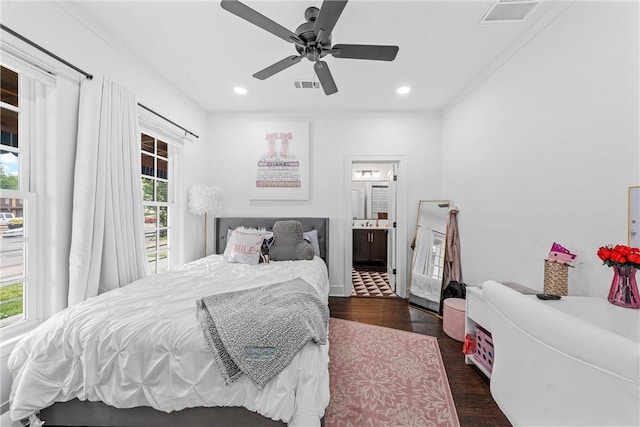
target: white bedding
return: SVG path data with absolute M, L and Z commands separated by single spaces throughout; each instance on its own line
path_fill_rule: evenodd
M 196 300 L 211 294 L 251 288 L 301 277 L 316 289 L 324 302 L 328 300 L 329 285 L 326 265 L 318 256 L 311 261 L 283 261 L 257 265 L 229 264 L 218 254 L 185 265 L 182 269 L 142 279 L 125 287 L 102 294 L 56 314 L 22 339 L 9 357 L 8 366 L 13 376 L 11 396 L 11 417 L 16 421 L 56 402 L 74 399 L 100 401 L 119 408 L 147 406 L 166 412 L 199 406 L 242 406 L 276 420 L 288 422 L 290 426 L 317 426 L 329 402 L 328 345 L 307 344 L 284 370 L 261 391 L 245 375 L 227 387 L 205 342 L 196 314 Z
M 413 271 L 413 274 L 411 288 L 411 293 L 417 296 L 439 304 L 441 295 L 440 295 L 442 283 L 441 279 L 435 279 L 417 271 Z

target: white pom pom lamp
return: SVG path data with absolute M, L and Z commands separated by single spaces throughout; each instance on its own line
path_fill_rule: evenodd
M 205 215 L 204 224 L 204 237 L 205 257 L 207 254 L 207 217 L 210 212 L 214 217 L 221 211 L 223 195 L 221 189 L 214 186 L 192 186 L 189 190 L 188 194 L 189 198 L 189 210 L 192 215 Z

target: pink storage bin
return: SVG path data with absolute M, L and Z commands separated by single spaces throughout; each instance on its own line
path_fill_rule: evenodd
M 466 304 L 466 300 L 461 298 L 448 298 L 444 300 L 443 307 L 443 331 L 450 337 L 458 341 L 463 342 L 465 338 Z
M 494 348 L 491 334 L 479 326 L 475 325 L 476 345 L 475 354 L 473 355 L 474 359 L 480 363 L 488 372 L 492 371 L 494 356 Z

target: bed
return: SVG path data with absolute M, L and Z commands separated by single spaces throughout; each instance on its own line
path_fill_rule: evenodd
M 169 426 L 182 425 L 261 426 L 280 425 L 301 426 L 320 425 L 329 400 L 328 345 L 306 344 L 287 367 L 261 389 L 245 376 L 226 386 L 206 344 L 196 313 L 196 300 L 206 296 L 278 283 L 300 277 L 312 286 L 325 304 L 328 300 L 329 285 L 326 261 L 328 257 L 328 218 L 216 218 L 216 254 L 189 263 L 177 270 L 144 278 L 125 287 L 98 296 L 54 315 L 18 344 L 8 362 L 14 378 L 11 396 L 11 417 L 18 420 L 40 410 L 39 417 L 49 425 Z M 270 229 L 275 221 L 297 219 L 306 231 L 317 230 L 320 256 L 307 261 L 275 261 L 257 266 L 227 263 L 220 254 L 224 251 L 228 230 L 239 226 Z

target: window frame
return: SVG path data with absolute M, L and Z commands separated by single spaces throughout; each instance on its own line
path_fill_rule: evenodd
M 23 318 L 0 327 L 2 338 L 0 355 L 3 356 L 12 348 L 12 344 L 23 334 L 41 323 L 44 317 L 44 301 L 42 285 L 38 279 L 41 266 L 39 259 L 43 249 L 38 240 L 41 229 L 38 206 L 39 200 L 44 196 L 38 192 L 38 183 L 40 178 L 36 172 L 39 161 L 37 154 L 43 146 L 46 137 L 47 121 L 46 107 L 48 94 L 46 87 L 50 84 L 50 80 L 40 81 L 29 65 L 8 60 L 11 56 L 3 56 L 1 66 L 18 73 L 18 108 L 0 101 L 2 108 L 18 112 L 18 125 L 19 145 L 16 149 L 6 146 L 0 146 L 5 151 L 17 152 L 19 161 L 19 189 L 0 189 L 0 198 L 23 199 L 24 209 L 23 237 L 19 240 L 23 242 L 23 276 L 25 280 L 23 287 Z
M 439 231 L 431 230 L 429 238 L 429 246 L 430 250 L 429 259 L 429 268 L 428 275 L 434 279 L 442 279 L 444 271 L 444 259 L 446 247 L 446 235 Z M 439 247 L 435 245 L 435 240 L 439 240 L 442 242 L 439 253 L 436 253 L 436 248 Z
M 183 140 L 163 122 L 145 110 L 139 109 L 139 130 L 140 142 L 143 134 L 144 134 L 167 143 L 167 171 L 168 175 L 167 184 L 167 202 L 148 201 L 142 200 L 143 210 L 147 206 L 166 206 L 168 210 L 167 226 L 168 246 L 168 270 L 182 264 L 183 256 L 183 248 L 182 243 L 178 238 L 181 234 L 182 220 L 176 201 L 179 197 L 179 160 L 183 145 Z M 148 263 L 148 274 L 158 274 L 152 271 Z M 139 151 L 141 157 L 143 152 L 141 145 Z M 156 248 L 159 248 L 159 243 L 156 238 Z M 140 172 L 140 178 L 146 177 Z M 145 240 L 145 258 L 147 253 Z
M 154 200 L 144 200 L 144 196 L 142 202 L 145 215 L 145 253 L 147 256 L 147 270 L 149 274 L 157 274 L 163 271 L 159 271 L 161 249 L 160 240 L 160 234 L 163 229 L 167 231 L 168 242 L 166 248 L 168 260 L 167 265 L 167 270 L 172 267 L 173 255 L 173 242 L 175 235 L 173 232 L 173 214 L 175 210 L 175 204 L 173 176 L 174 170 L 172 151 L 171 145 L 162 139 L 149 132 L 140 131 L 140 135 L 141 141 L 143 134 L 154 139 L 154 152 L 145 151 L 140 146 L 140 156 L 146 155 L 153 158 L 154 165 L 153 169 L 154 173 L 153 176 L 146 175 L 141 172 L 141 178 L 151 179 L 154 183 Z M 147 247 L 146 214 L 147 207 L 154 208 L 156 219 L 154 228 L 155 238 L 155 264 L 149 262 Z M 164 182 L 167 186 L 167 201 L 158 201 L 158 182 Z M 162 160 L 167 162 L 167 178 L 158 177 L 158 160 Z M 158 140 L 167 144 L 167 157 L 159 156 L 158 149 Z M 167 208 L 167 213 L 166 224 L 162 227 L 159 220 L 161 208 Z M 154 270 L 151 269 L 152 264 L 155 266 Z

